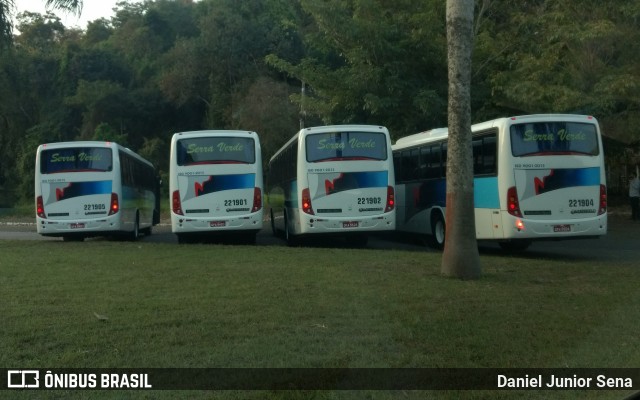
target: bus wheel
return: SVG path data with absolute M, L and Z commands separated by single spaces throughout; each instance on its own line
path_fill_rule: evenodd
M 519 252 L 525 250 L 533 243 L 529 240 L 520 239 L 522 240 L 514 240 L 502 242 L 499 242 L 499 246 L 505 251 L 510 252 Z
M 134 228 L 130 235 L 130 240 L 132 241 L 136 241 L 138 240 L 140 236 L 139 223 L 139 216 L 136 212 L 136 218 L 134 224 Z
M 438 249 L 444 249 L 446 228 L 444 219 L 441 213 L 437 213 L 432 220 L 431 229 L 432 227 L 431 246 Z
M 270 219 L 272 232 L 273 236 L 277 236 L 277 231 L 276 229 L 274 217 L 273 211 L 271 208 L 270 213 Z
M 296 237 L 294 237 L 296 236 L 291 234 L 288 222 L 288 220 L 285 215 L 285 239 L 287 243 L 287 245 L 291 247 L 296 246 L 298 245 L 298 241 Z

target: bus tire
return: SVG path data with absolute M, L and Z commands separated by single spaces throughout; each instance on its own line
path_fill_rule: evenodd
M 285 239 L 287 243 L 288 246 L 292 247 L 296 246 L 300 243 L 299 242 L 295 235 L 291 234 L 289 225 L 288 220 L 288 219 L 285 214 L 285 222 L 284 220 L 285 228 Z
M 140 236 L 139 221 L 139 215 L 136 211 L 136 215 L 133 230 L 130 234 L 130 237 L 129 237 L 131 241 L 136 241 L 138 240 Z
M 270 212 L 270 218 L 271 228 L 273 236 L 278 236 L 277 233 L 274 216 L 273 209 L 271 209 Z
M 446 226 L 444 218 L 442 214 L 438 212 L 436 212 L 433 217 L 431 223 L 431 236 L 430 245 L 435 248 L 441 250 L 444 248 L 445 241 L 446 235 Z
M 151 236 L 152 234 L 152 226 L 150 226 L 150 227 L 142 229 L 141 232 L 146 236 Z

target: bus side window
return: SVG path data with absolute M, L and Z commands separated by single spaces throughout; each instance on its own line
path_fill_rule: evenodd
M 416 180 L 420 178 L 420 150 L 417 148 L 413 148 L 410 153 L 411 163 L 410 179 L 412 180 Z
M 472 141 L 473 166 L 473 172 L 474 176 L 477 175 L 483 174 L 483 142 L 482 138 L 474 138 Z
M 441 177 L 446 177 L 447 167 L 447 143 L 442 143 L 441 148 Z
M 440 145 L 435 145 L 431 146 L 430 145 L 429 154 L 427 174 L 427 178 L 432 179 L 440 177 Z
M 484 137 L 483 144 L 483 167 L 482 171 L 486 174 L 496 174 L 497 170 L 497 163 L 496 159 L 497 149 L 497 144 L 495 135 Z
M 413 169 L 411 164 L 410 153 L 410 152 L 406 150 L 401 152 L 402 167 L 401 168 L 402 173 L 401 180 L 406 182 L 412 179 L 411 176 L 411 172 Z
M 397 182 L 401 182 L 402 180 L 401 156 L 400 152 L 399 151 L 393 154 L 394 171 L 395 173 L 395 179 Z
M 473 163 L 474 175 L 480 175 L 495 174 L 496 170 L 496 152 L 497 152 L 495 135 L 475 137 L 472 142 L 473 146 Z
M 419 174 L 418 179 L 423 179 L 428 178 L 429 171 L 430 151 L 430 147 L 425 146 L 420 149 L 420 161 Z

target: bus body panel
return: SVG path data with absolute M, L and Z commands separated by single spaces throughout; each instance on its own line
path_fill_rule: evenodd
M 318 216 L 339 217 L 343 215 L 366 216 L 380 214 L 384 212 L 386 201 L 388 182 L 388 171 L 357 171 L 353 172 L 323 173 L 309 173 L 307 177 L 309 185 L 312 204 L 315 212 Z
M 472 131 L 475 138 L 487 132 L 496 132 L 496 152 L 491 161 L 496 164 L 496 171 L 486 176 L 481 174 L 474 177 L 474 198 L 476 233 L 477 239 L 508 241 L 515 239 L 565 239 L 579 237 L 596 237 L 606 234 L 607 228 L 606 195 L 606 183 L 600 130 L 595 118 L 576 115 L 533 115 L 498 119 L 474 125 Z M 427 179 L 410 175 L 397 180 L 398 212 L 397 230 L 431 235 L 431 219 L 435 212 L 444 213 L 446 204 L 446 178 Z M 446 143 L 446 129 L 435 129 L 431 131 L 399 139 L 393 149 L 395 162 L 402 163 L 411 156 L 413 150 L 431 146 L 435 143 Z M 565 151 L 550 151 L 543 147 L 554 145 L 545 142 L 564 140 L 571 135 L 570 128 L 575 132 L 585 131 L 586 135 L 572 134 L 578 149 L 572 149 L 573 144 L 567 144 Z M 515 189 L 521 216 L 509 214 L 508 192 Z M 536 133 L 536 128 L 556 125 L 562 127 L 550 132 Z M 523 152 L 531 146 L 542 154 L 513 154 Z M 526 126 L 526 129 L 516 128 L 514 134 L 511 130 L 511 126 Z M 522 140 L 516 145 L 512 145 L 511 137 Z M 603 195 L 605 200 L 604 213 L 600 208 Z
M 548 220 L 560 218 L 567 219 L 581 219 L 585 217 L 597 215 L 600 192 L 600 167 L 587 167 L 583 168 L 526 169 L 514 169 L 514 179 L 521 209 L 525 218 L 535 220 Z
M 261 204 L 258 210 L 253 210 L 255 198 L 258 194 L 261 202 L 263 191 L 263 183 L 261 150 L 258 136 L 255 132 L 222 130 L 205 130 L 177 133 L 173 135 L 171 148 L 170 179 L 170 201 L 172 205 L 179 197 L 182 214 L 177 213 L 173 207 L 171 212 L 172 232 L 177 234 L 190 233 L 258 232 L 263 226 L 263 208 Z M 192 141 L 199 141 L 201 153 L 210 153 L 211 157 L 221 157 L 217 161 L 180 165 L 179 156 L 180 141 L 184 141 L 193 145 Z M 251 162 L 237 162 L 227 159 L 226 155 L 230 157 L 237 152 L 245 158 L 247 152 L 252 153 Z M 197 148 L 188 147 L 186 153 Z M 253 149 L 246 149 L 250 143 Z
M 36 174 L 35 181 L 36 207 L 41 200 L 46 218 L 36 214 L 37 232 L 45 236 L 62 236 L 87 237 L 105 234 L 133 233 L 137 220 L 139 230 L 150 230 L 157 222 L 156 217 L 159 213 L 157 198 L 158 192 L 150 189 L 150 185 L 136 186 L 132 184 L 123 184 L 121 157 L 128 157 L 146 168 L 145 180 L 155 179 L 155 173 L 151 164 L 134 153 L 114 143 L 89 141 L 78 141 L 46 144 L 39 146 L 36 155 Z M 101 171 L 92 171 L 82 167 L 75 169 L 58 168 L 57 163 L 82 165 L 83 154 L 91 150 L 110 151 L 109 167 Z M 110 214 L 113 195 L 117 198 L 118 211 Z M 45 154 L 54 153 L 45 160 Z M 142 167 L 137 167 L 137 171 L 142 171 Z M 72 159 L 77 156 L 77 160 Z
M 442 179 L 423 182 L 409 183 L 397 186 L 397 220 L 401 231 L 422 234 L 429 233 L 432 221 L 432 211 L 444 215 L 446 208 L 446 181 Z M 493 239 L 502 237 L 501 227 L 502 225 L 501 218 L 495 217 L 500 215 L 500 206 L 497 177 L 476 177 L 474 181 L 474 194 L 476 233 L 478 239 Z
M 392 210 L 386 210 L 390 187 L 394 191 L 394 177 L 388 132 L 384 127 L 364 125 L 336 125 L 308 128 L 300 131 L 272 157 L 270 164 L 269 201 L 272 223 L 275 230 L 288 232 L 293 235 L 328 234 L 342 235 L 363 234 L 380 231 L 395 230 L 395 204 Z M 309 159 L 309 157 L 319 157 L 321 148 L 329 147 L 329 137 L 333 146 L 330 151 L 346 143 L 345 152 L 350 151 L 349 146 L 362 146 L 356 155 L 325 159 Z M 376 158 L 384 154 L 383 160 L 367 158 L 367 148 L 383 145 L 384 149 L 376 148 Z M 303 191 L 308 192 L 312 213 L 303 212 Z M 335 140 L 333 136 L 350 135 L 351 139 Z M 380 135 L 374 144 L 367 136 L 371 134 Z M 277 159 L 287 157 L 284 152 L 291 152 L 285 163 Z M 280 169 L 279 174 L 274 173 L 275 169 Z
M 94 218 L 107 215 L 111 200 L 111 194 L 113 190 L 113 179 L 99 180 L 93 179 L 89 176 L 89 180 L 82 180 L 79 175 L 76 179 L 59 178 L 64 182 L 40 182 L 40 188 L 43 198 L 43 203 L 47 211 L 48 218 L 52 220 L 75 220 L 79 218 Z M 85 175 L 93 173 L 79 173 Z

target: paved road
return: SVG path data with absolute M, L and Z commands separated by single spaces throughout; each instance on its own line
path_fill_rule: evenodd
M 629 220 L 627 215 L 610 215 L 608 234 L 598 239 L 589 239 L 551 242 L 547 241 L 534 243 L 522 256 L 526 257 L 577 260 L 630 261 L 637 261 L 640 267 L 640 222 Z M 395 234 L 371 238 L 367 247 L 377 249 L 397 249 L 411 251 L 431 252 L 436 251 L 409 237 L 400 237 Z M 20 222 L 0 222 L 0 240 L 38 240 L 61 241 L 61 238 L 47 238 L 36 234 L 34 223 Z M 154 227 L 154 234 L 148 237 L 142 237 L 141 242 L 178 243 L 176 237 L 171 233 L 169 225 L 164 224 Z M 280 238 L 272 237 L 270 229 L 265 228 L 258 235 L 257 244 L 267 246 L 286 246 L 285 241 Z M 479 247 L 482 254 L 504 254 L 496 243 L 480 243 Z M 328 247 L 341 246 L 346 246 L 345 242 L 328 241 L 319 245 Z M 94 238 L 89 240 L 105 240 L 100 238 Z
M 534 242 L 531 247 L 522 255 L 526 257 L 577 260 L 627 261 L 636 261 L 640 267 L 640 221 L 632 221 L 622 216 L 609 217 L 608 224 L 608 234 L 597 239 L 584 239 L 578 240 Z M 479 246 L 482 252 L 499 254 L 501 250 L 497 244 L 492 243 Z

